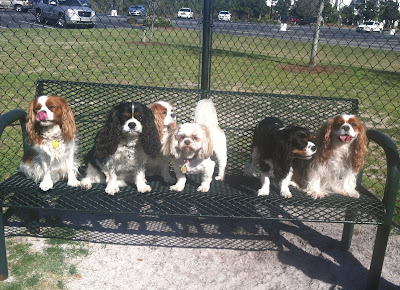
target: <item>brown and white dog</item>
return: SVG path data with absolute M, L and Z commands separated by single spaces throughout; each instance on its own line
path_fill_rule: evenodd
M 194 123 L 185 123 L 178 126 L 174 133 L 170 135 L 162 150 L 163 154 L 171 157 L 171 163 L 177 178 L 176 184 L 171 186 L 169 190 L 177 191 L 181 191 L 185 188 L 186 179 L 185 174 L 202 174 L 202 180 L 201 184 L 197 189 L 197 191 L 206 192 L 209 190 L 215 166 L 215 162 L 210 159 L 213 152 L 213 148 L 209 130 L 206 126 Z
M 314 159 L 312 160 L 307 169 L 306 187 L 305 189 L 310 196 L 314 198 L 321 198 L 327 195 L 329 190 L 343 195 L 358 198 L 360 193 L 356 190 L 356 178 L 363 166 L 365 156 L 367 152 L 367 144 L 366 129 L 362 122 L 354 115 L 350 115 L 342 114 L 329 119 L 321 128 L 317 136 L 316 144 L 317 146 L 317 152 Z
M 163 101 L 160 101 L 153 103 L 148 106 L 152 111 L 154 115 L 156 125 L 160 140 L 162 146 L 166 141 L 169 135 L 172 134 L 176 127 L 176 115 L 175 108 L 172 103 Z M 171 175 L 169 169 L 169 159 L 165 156 L 161 156 L 155 159 L 148 159 L 146 166 L 146 173 L 150 175 L 157 174 L 162 176 L 164 182 L 169 183 L 174 183 L 175 179 Z
M 27 177 L 38 183 L 41 190 L 46 191 L 52 188 L 54 183 L 62 179 L 68 178 L 68 185 L 76 187 L 80 184 L 76 177 L 79 165 L 75 157 L 76 148 L 75 137 L 76 130 L 75 121 L 72 111 L 67 102 L 64 98 L 52 95 L 53 96 L 41 96 L 30 102 L 28 111 L 27 122 L 27 141 L 31 147 L 24 155 L 20 164 L 19 170 L 24 173 Z

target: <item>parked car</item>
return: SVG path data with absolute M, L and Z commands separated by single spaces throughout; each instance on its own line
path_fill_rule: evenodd
M 231 15 L 229 11 L 220 11 L 218 15 L 218 20 L 221 21 L 230 21 L 231 19 Z
M 185 18 L 190 19 L 194 17 L 194 15 L 191 9 L 192 8 L 181 8 L 178 12 L 178 18 Z
M 312 18 L 302 19 L 301 20 L 298 24 L 301 25 L 310 25 L 314 23 L 316 23 L 317 19 L 317 17 L 310 17 Z
M 32 8 L 32 1 L 28 0 L 0 0 L 0 9 L 13 9 L 17 12 L 25 12 Z
M 38 23 L 54 22 L 58 27 L 64 28 L 71 25 L 78 26 L 94 27 L 96 20 L 96 16 L 95 12 L 91 8 L 90 3 L 86 0 L 35 0 L 32 8 L 32 12 L 35 16 Z
M 383 31 L 383 24 L 375 21 L 366 21 L 366 22 L 359 24 L 356 29 L 357 32 L 378 32 L 382 33 Z
M 128 8 L 128 15 L 133 16 L 146 16 L 147 12 L 146 11 L 146 7 L 145 9 L 144 5 L 133 5 Z
M 295 24 L 299 24 L 301 22 L 301 18 L 297 16 L 290 16 L 287 21 L 288 23 Z

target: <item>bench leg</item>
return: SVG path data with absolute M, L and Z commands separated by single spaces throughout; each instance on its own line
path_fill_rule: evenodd
M 3 214 L 1 206 L 0 209 L 0 281 L 2 281 L 8 278 L 8 274 L 7 261 L 6 253 L 5 236 L 4 229 Z
M 343 250 L 349 250 L 351 245 L 352 238 L 354 229 L 354 224 L 345 223 L 343 229 L 341 243 L 342 241 L 342 246 Z
M 390 231 L 390 226 L 384 225 L 379 225 L 377 231 L 373 252 L 368 278 L 367 285 L 366 289 L 378 289 L 379 284 L 382 270 L 383 263 L 385 255 L 388 239 Z

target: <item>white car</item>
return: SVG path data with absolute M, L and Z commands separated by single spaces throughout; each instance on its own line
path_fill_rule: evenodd
M 366 21 L 366 22 L 359 24 L 356 29 L 357 32 L 380 32 L 380 34 L 383 30 L 383 24 L 375 21 Z
M 231 19 L 231 15 L 229 11 L 220 11 L 218 15 L 218 20 L 221 21 L 230 21 Z
M 193 18 L 194 15 L 191 9 L 192 8 L 181 8 L 178 12 L 178 18 L 185 18 L 189 19 Z

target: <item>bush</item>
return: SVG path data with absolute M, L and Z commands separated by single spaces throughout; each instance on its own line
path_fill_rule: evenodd
M 172 20 L 171 20 L 167 18 L 159 16 L 155 16 L 153 25 L 156 27 L 173 27 Z M 152 16 L 147 16 L 144 21 L 144 25 L 150 27 L 152 24 Z
M 137 24 L 138 22 L 136 18 L 132 17 L 131 17 L 127 19 L 127 23 L 133 25 Z

